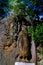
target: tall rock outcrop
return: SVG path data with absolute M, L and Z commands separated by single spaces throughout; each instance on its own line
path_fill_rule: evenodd
M 21 28 L 23 29 L 18 33 L 16 32 L 15 19 L 15 18 L 11 16 L 6 18 L 5 18 L 0 21 L 0 65 L 14 65 L 15 61 L 29 61 L 29 60 L 31 57 L 31 51 L 29 47 L 32 47 L 31 46 L 31 45 L 30 41 L 31 41 L 30 37 L 29 37 L 27 32 L 27 28 L 24 24 Z M 29 59 L 29 57 L 30 57 L 30 58 Z M 30 40 L 29 40 L 29 39 L 30 39 Z M 30 46 L 29 46 L 29 45 L 30 45 Z

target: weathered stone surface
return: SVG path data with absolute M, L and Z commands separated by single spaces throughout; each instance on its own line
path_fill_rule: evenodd
M 43 52 L 43 46 L 42 48 L 41 43 L 37 48 L 37 65 L 43 65 L 43 55 L 42 50 Z
M 0 21 L 0 65 L 14 65 L 14 62 L 18 60 L 20 61 L 21 60 L 20 58 L 18 59 L 18 57 L 20 57 L 20 53 L 23 51 L 19 52 L 20 48 L 18 48 L 18 46 L 17 46 L 17 42 L 19 43 L 20 46 L 20 42 L 22 42 L 23 40 L 20 40 L 18 41 L 16 39 L 17 38 L 16 36 L 17 36 L 17 34 L 15 34 L 16 33 L 15 30 L 16 30 L 16 26 L 14 25 L 14 20 L 15 18 L 11 16 L 10 17 L 5 18 Z M 27 38 L 27 31 L 25 30 L 26 33 L 24 34 L 24 33 L 22 33 L 24 37 L 24 42 L 25 44 L 22 44 L 25 45 L 24 48 L 25 51 L 29 49 L 25 49 L 25 46 L 29 46 L 27 45 L 28 43 L 27 39 L 25 39 L 25 38 Z M 21 38 L 19 35 L 18 39 Z M 21 48 L 22 48 L 22 45 L 21 45 Z M 29 55 L 27 52 L 29 51 L 26 52 Z M 21 41 L 19 42 L 19 41 Z M 25 28 L 24 29 L 25 29 Z M 25 44 L 26 44 L 26 45 Z M 26 47 L 27 48 L 27 47 Z M 24 52 L 25 53 L 25 52 Z M 20 59 L 20 60 L 19 59 Z M 25 61 L 26 61 L 26 60 Z
M 29 34 L 27 33 L 27 29 L 26 29 L 27 27 L 24 26 L 22 27 L 22 31 L 19 31 L 20 33 L 17 33 L 16 26 L 15 26 L 15 23 L 14 20 L 15 20 L 15 18 L 11 16 L 11 17 L 4 18 L 3 20 L 0 21 L 0 65 L 14 65 L 15 61 L 23 61 L 24 62 L 25 61 L 25 62 L 29 62 L 29 60 L 30 58 L 29 58 L 29 54 L 31 58 L 31 53 L 30 52 L 32 51 L 30 49 L 31 49 L 31 37 L 30 36 L 28 37 L 27 35 Z M 34 48 L 35 45 L 32 42 L 33 46 L 32 46 L 32 49 L 36 49 Z M 35 50 L 33 50 L 33 54 L 32 55 L 35 56 L 35 53 L 34 52 Z M 34 58 L 34 57 L 32 58 L 34 63 L 34 59 L 36 59 L 36 58 Z M 30 47 L 30 49 L 29 48 Z M 19 26 L 18 27 L 19 27 Z M 23 40 L 22 39 L 23 39 Z M 29 46 L 30 45 L 30 46 Z M 24 52 L 25 51 L 25 52 Z M 34 55 L 33 54 L 34 54 Z M 36 60 L 35 60 L 36 61 Z
M 21 32 L 19 34 L 17 43 L 18 45 L 17 46 L 19 49 L 20 59 L 25 59 L 24 60 L 25 61 L 29 61 L 31 58 L 31 43 L 29 42 L 31 39 L 31 37 L 29 41 L 28 36 L 27 27 L 24 25 L 23 24 Z M 26 59 L 28 60 L 25 60 Z M 21 60 L 21 61 L 22 61 L 22 60 Z
M 14 18 L 12 16 L 10 17 L 4 18 L 4 19 L 0 21 L 0 65 L 14 65 L 15 57 L 16 53 L 15 55 L 16 51 L 16 50 L 15 46 L 16 47 L 15 43 L 17 42 L 12 40 L 13 39 L 12 34 L 13 34 L 11 30 L 12 30 L 13 26 L 13 24 L 12 26 Z M 12 21 L 12 25 L 11 23 Z

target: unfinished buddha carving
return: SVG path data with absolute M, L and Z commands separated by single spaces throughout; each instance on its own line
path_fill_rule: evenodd
M 29 41 L 31 40 L 28 40 L 29 36 L 28 38 L 27 27 L 24 25 L 23 24 L 21 32 L 19 34 L 17 45 L 19 49 L 20 58 L 21 58 L 29 60 L 31 59 L 31 46 L 30 48 L 31 44 Z

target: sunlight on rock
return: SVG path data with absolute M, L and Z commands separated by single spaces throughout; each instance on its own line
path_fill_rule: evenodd
M 10 29 L 12 29 L 13 25 L 13 23 L 10 23 Z
M 5 49 L 5 51 L 9 51 L 13 50 L 14 46 L 14 44 L 10 45 L 12 46 L 7 46 L 3 49 Z

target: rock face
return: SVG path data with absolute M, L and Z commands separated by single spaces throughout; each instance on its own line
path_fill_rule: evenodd
M 14 59 L 15 61 L 14 56 L 15 52 L 14 48 L 15 49 L 14 45 L 14 41 L 13 43 L 11 39 L 9 38 L 11 38 L 10 35 L 11 37 L 10 33 L 10 29 L 9 24 L 12 22 L 13 18 L 11 17 L 7 17 L 9 18 L 6 18 L 0 21 L 0 65 L 7 65 L 5 64 L 9 65 L 13 65 L 14 63 Z M 13 58 L 13 59 L 12 60 L 12 58 Z
M 43 48 L 41 44 L 37 47 L 37 64 L 39 65 L 43 65 Z
M 24 27 L 23 26 L 22 31 L 17 35 L 19 35 L 18 39 L 16 33 L 15 32 L 16 26 L 15 28 L 14 22 L 15 18 L 11 16 L 11 17 L 4 18 L 4 19 L 0 21 L 0 65 L 14 65 L 15 60 L 16 61 L 20 61 L 21 59 L 23 58 L 21 57 L 26 58 L 27 55 L 27 59 L 29 62 L 28 56 L 31 55 L 29 48 L 29 44 L 32 44 L 30 43 L 29 43 L 27 35 L 27 31 L 25 30 L 23 31 L 23 28 L 25 29 L 26 27 Z M 18 40 L 16 40 L 17 37 Z M 22 41 L 22 39 L 23 39 L 23 40 Z M 24 51 L 25 51 L 25 52 L 24 53 Z M 29 52 L 29 53 L 28 54 L 28 52 Z M 19 59 L 20 59 L 20 60 L 19 60 Z

